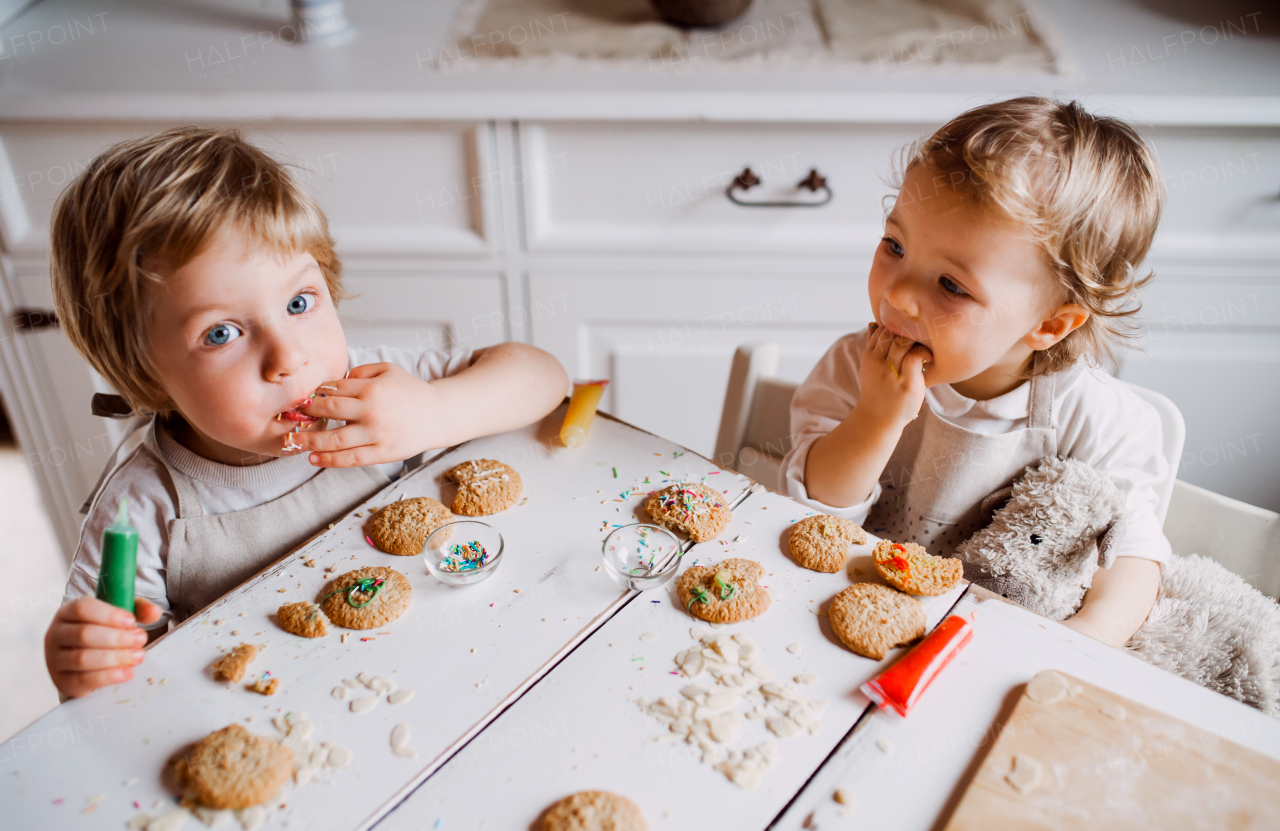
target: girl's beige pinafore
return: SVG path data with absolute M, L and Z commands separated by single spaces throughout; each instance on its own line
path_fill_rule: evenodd
M 175 620 L 182 621 L 267 567 L 386 486 L 391 480 L 376 467 L 325 468 L 300 486 L 274 500 L 249 509 L 214 515 L 205 514 L 189 477 L 171 465 L 159 448 L 155 430 L 161 429 L 153 417 L 146 428 L 144 442 L 163 463 L 172 482 L 177 499 L 175 519 L 169 521 L 166 589 Z
M 865 527 L 873 534 L 896 542 L 917 542 L 933 555 L 955 556 L 955 548 L 990 520 L 982 515 L 981 502 L 989 494 L 1012 483 L 1033 462 L 1057 452 L 1057 436 L 1051 422 L 1055 386 L 1067 382 L 1068 371 L 1031 378 L 1028 427 L 1003 434 L 986 435 L 958 426 L 935 414 L 927 403 L 922 406 L 920 415 L 906 427 L 881 477 L 882 494 L 868 515 Z M 975 577 L 966 568 L 966 578 Z

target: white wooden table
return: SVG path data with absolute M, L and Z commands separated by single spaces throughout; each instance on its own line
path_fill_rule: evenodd
M 847 571 L 829 576 L 797 568 L 784 554 L 786 530 L 809 511 L 668 442 L 610 419 L 598 418 L 586 447 L 568 452 L 553 439 L 563 414 L 559 409 L 539 425 L 457 447 L 390 487 L 334 528 L 156 642 L 135 680 L 65 704 L 0 746 L 0 812 L 7 828 L 120 827 L 131 817 L 174 798 L 159 776 L 166 759 L 186 744 L 233 721 L 265 735 L 280 712 L 306 712 L 321 739 L 349 747 L 355 756 L 349 769 L 324 772 L 269 814 L 268 828 L 526 828 L 546 805 L 575 790 L 601 787 L 627 794 L 643 807 L 652 828 L 788 828 L 850 825 L 830 799 L 837 784 L 857 793 L 856 826 L 929 828 L 951 803 L 1009 692 L 1044 667 L 1057 667 L 1280 759 L 1280 722 L 1018 609 L 994 602 L 979 608 L 974 641 L 905 722 L 887 723 L 855 689 L 899 653 L 879 663 L 854 655 L 837 642 L 818 606 L 855 580 L 875 579 L 868 546 L 855 551 Z M 743 556 L 763 563 L 774 604 L 760 619 L 720 630 L 748 632 L 783 682 L 804 671 L 821 679 L 800 691 L 828 701 L 818 733 L 778 741 L 779 760 L 755 790 L 743 790 L 677 745 L 645 743 L 667 727 L 639 708 L 636 699 L 674 693 L 688 681 L 672 674 L 674 653 L 692 644 L 693 619 L 680 609 L 672 588 L 641 594 L 621 591 L 598 567 L 601 540 L 614 525 L 640 520 L 643 495 L 669 479 L 706 477 L 734 506 L 733 523 L 718 540 L 691 547 L 685 563 Z M 507 540 L 504 562 L 491 579 L 471 587 L 448 588 L 427 574 L 421 560 L 381 554 L 363 540 L 370 510 L 403 496 L 442 495 L 441 472 L 461 460 L 482 457 L 502 459 L 520 470 L 529 502 L 490 519 Z M 384 629 L 308 641 L 281 632 L 269 617 L 281 603 L 316 597 L 331 562 L 343 570 L 385 564 L 405 572 L 414 588 L 414 604 L 403 618 Z M 245 677 L 268 670 L 281 679 L 281 692 L 269 699 L 213 681 L 206 667 L 227 647 L 243 641 L 269 645 Z M 389 676 L 416 693 L 410 702 L 355 715 L 329 691 L 358 672 Z M 926 603 L 931 628 L 949 612 L 976 606 L 961 587 Z M 393 724 L 411 724 L 416 761 L 394 755 L 388 741 Z M 740 746 L 774 738 L 749 721 Z M 893 744 L 892 756 L 875 744 L 881 738 Z M 802 642 L 799 656 L 785 648 Z
M 464 444 L 398 481 L 314 541 L 249 581 L 153 644 L 133 680 L 63 704 L 0 747 L 0 812 L 7 827 L 54 828 L 89 808 L 93 827 L 120 828 L 140 810 L 171 798 L 159 775 L 169 755 L 212 731 L 238 721 L 253 733 L 272 734 L 271 720 L 278 712 L 303 711 L 317 727 L 319 738 L 353 750 L 351 767 L 320 774 L 332 786 L 308 784 L 273 817 L 271 827 L 344 829 L 368 826 L 631 597 L 600 570 L 601 542 L 613 525 L 639 521 L 644 493 L 680 478 L 702 479 L 734 500 L 752 483 L 664 440 L 602 416 L 596 419 L 586 446 L 570 452 L 553 439 L 563 419 L 563 405 L 538 425 Z M 421 559 L 387 556 L 364 541 L 371 510 L 406 496 L 442 496 L 441 472 L 470 458 L 493 458 L 512 464 L 522 475 L 527 503 L 487 519 L 504 534 L 506 551 L 495 576 L 471 587 L 449 588 L 428 574 Z M 401 619 L 382 629 L 352 633 L 344 645 L 334 631 L 325 639 L 300 639 L 279 629 L 269 617 L 283 603 L 315 598 L 325 581 L 324 568 L 336 561 L 339 573 L 369 565 L 391 566 L 405 573 L 414 589 L 413 605 Z M 280 692 L 269 698 L 212 680 L 208 667 L 227 648 L 243 641 L 269 645 L 245 677 L 269 670 L 282 681 Z M 389 676 L 416 695 L 406 703 L 355 715 L 329 691 L 360 672 Z M 388 734 L 400 722 L 411 724 L 417 761 L 392 754 Z

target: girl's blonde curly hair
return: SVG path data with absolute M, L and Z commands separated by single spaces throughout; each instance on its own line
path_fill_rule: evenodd
M 1095 365 L 1114 358 L 1113 345 L 1138 333 L 1132 317 L 1141 309 L 1136 294 L 1154 275 L 1138 276 L 1137 269 L 1147 255 L 1160 218 L 1164 196 L 1163 180 L 1152 154 L 1133 128 L 1119 119 L 1089 114 L 1080 104 L 1039 97 L 1021 97 L 974 108 L 953 119 L 928 138 L 904 149 L 893 183 L 899 188 L 907 171 L 920 164 L 939 171 L 936 181 L 970 199 L 976 205 L 1024 226 L 1041 247 L 1068 301 L 1089 310 L 1089 320 L 1049 349 L 1034 354 L 1027 376 L 1057 372 L 1083 358 Z

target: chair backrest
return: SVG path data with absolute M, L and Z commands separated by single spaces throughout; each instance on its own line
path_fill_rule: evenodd
M 1157 490 L 1159 501 L 1157 512 L 1159 520 L 1163 523 L 1167 515 L 1173 491 L 1186 434 L 1185 422 L 1180 412 L 1170 399 L 1155 391 L 1127 382 L 1123 382 L 1140 397 L 1155 408 L 1159 414 L 1162 428 L 1162 451 L 1168 463 L 1168 474 L 1166 480 L 1160 484 Z
M 1162 527 L 1176 555 L 1196 553 L 1210 557 L 1237 574 L 1263 593 L 1274 598 L 1280 597 L 1280 514 L 1221 495 L 1178 480 L 1172 492 L 1171 509 Z
M 790 450 L 790 404 L 797 385 L 774 378 L 777 369 L 779 350 L 777 343 L 758 343 L 743 344 L 735 352 L 713 459 L 719 464 L 747 475 L 773 489 L 779 486 L 778 474 L 782 457 Z

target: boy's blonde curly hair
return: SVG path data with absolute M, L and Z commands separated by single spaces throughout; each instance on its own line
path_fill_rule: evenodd
M 167 414 L 173 405 L 155 377 L 148 334 L 148 284 L 164 280 L 158 271 L 179 269 L 200 253 L 221 228 L 233 222 L 258 241 L 283 253 L 307 251 L 317 260 L 335 303 L 343 297 L 341 267 L 325 216 L 316 202 L 291 179 L 284 165 L 244 139 L 238 130 L 189 127 L 118 143 L 94 159 L 61 194 L 55 207 L 51 230 L 51 277 L 58 321 L 77 351 L 117 390 L 135 412 Z
M 1137 334 L 1131 318 L 1141 309 L 1135 293 L 1154 276 L 1139 277 L 1136 270 L 1148 253 L 1161 214 L 1164 195 L 1163 181 L 1152 154 L 1133 128 L 1119 119 L 1089 114 L 1077 103 L 1038 97 L 1021 97 L 974 108 L 953 119 L 927 139 L 907 148 L 895 178 L 899 188 L 907 170 L 922 164 L 941 172 L 938 182 L 972 200 L 973 204 L 1019 223 L 1039 243 L 1068 301 L 1090 311 L 1088 321 L 1049 349 L 1036 353 L 1026 374 L 1030 376 L 1058 371 L 1083 358 L 1096 365 L 1115 358 L 1111 348 L 1121 339 Z

